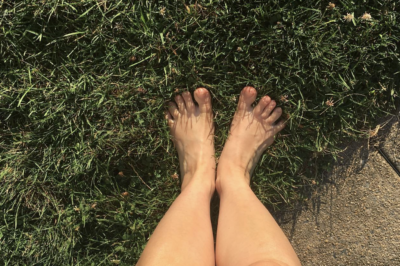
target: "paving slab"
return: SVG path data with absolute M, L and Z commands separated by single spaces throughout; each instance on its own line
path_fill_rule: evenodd
M 400 125 L 396 116 L 386 125 L 387 131 L 384 137 L 373 142 L 365 140 L 350 146 L 348 151 L 344 152 L 332 172 L 327 175 L 325 184 L 315 191 L 307 205 L 285 213 L 278 221 L 294 247 L 303 265 L 400 265 L 400 177 L 376 149 L 374 146 L 379 146 L 394 164 L 400 169 Z

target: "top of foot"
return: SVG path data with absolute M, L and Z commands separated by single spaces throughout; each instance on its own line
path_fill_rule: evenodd
M 214 131 L 213 116 L 211 104 L 211 99 L 209 91 L 204 88 L 199 88 L 194 91 L 194 98 L 197 104 L 194 101 L 190 92 L 185 92 L 175 97 L 175 102 L 170 102 L 166 116 L 171 132 L 176 149 L 177 149 L 180 162 L 181 176 L 183 178 L 182 189 L 190 182 L 194 174 L 200 172 L 215 179 L 215 162 L 214 139 Z
M 285 125 L 283 122 L 276 123 L 282 113 L 282 109 L 279 107 L 275 108 L 277 103 L 268 96 L 262 97 L 258 104 L 253 109 L 252 105 L 256 98 L 258 92 L 252 87 L 245 87 L 241 92 L 237 109 L 233 119 L 228 139 L 225 145 L 218 164 L 230 164 L 234 167 L 242 170 L 247 177 L 248 181 L 253 170 L 261 155 L 265 150 L 269 146 L 273 143 L 274 137 L 277 133 L 283 129 Z

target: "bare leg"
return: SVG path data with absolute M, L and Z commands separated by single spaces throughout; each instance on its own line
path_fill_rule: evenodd
M 180 160 L 181 174 L 183 176 L 182 191 L 160 222 L 150 239 L 137 265 L 143 266 L 152 265 L 215 265 L 214 244 L 210 216 L 210 201 L 215 188 L 214 127 L 213 128 L 210 94 L 205 88 L 199 88 L 194 93 L 198 106 L 194 104 L 191 94 L 187 92 L 175 98 L 176 103 L 170 103 L 169 111 L 166 115 Z
M 251 87 L 247 87 L 242 90 L 237 111 L 233 120 L 229 137 L 220 158 L 217 173 L 216 187 L 221 199 L 217 234 L 216 261 L 218 266 L 247 265 L 301 265 L 290 243 L 269 212 L 257 198 L 249 186 L 250 176 L 260 156 L 267 147 L 272 144 L 275 134 L 284 128 L 283 122 L 275 124 L 282 112 L 281 108 L 275 108 L 276 103 L 267 96 L 263 97 L 254 109 L 251 105 L 256 97 L 256 90 Z

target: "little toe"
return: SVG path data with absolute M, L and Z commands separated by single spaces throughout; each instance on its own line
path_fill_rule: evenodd
M 168 110 L 166 111 L 165 112 L 165 119 L 166 119 L 169 126 L 172 127 L 174 123 L 174 122 L 173 118 L 171 114 Z
M 210 94 L 208 90 L 204 88 L 197 88 L 194 93 L 194 97 L 199 106 L 199 109 L 201 113 L 206 113 L 211 112 L 211 99 Z
M 270 101 L 268 105 L 265 108 L 261 116 L 262 116 L 263 119 L 267 119 L 270 115 L 272 111 L 275 107 L 276 106 L 276 102 L 273 100 L 271 101 Z
M 261 115 L 263 112 L 265 108 L 269 103 L 271 100 L 272 99 L 268 96 L 264 96 L 259 102 L 255 108 L 254 109 L 254 115 Z
M 241 114 L 242 114 L 247 111 L 251 111 L 252 109 L 252 104 L 255 100 L 257 95 L 257 91 L 253 87 L 249 86 L 246 86 L 241 92 L 238 105 L 238 113 Z
M 177 95 L 176 97 L 175 95 L 175 102 L 176 102 L 180 113 L 182 114 L 186 113 L 186 108 L 185 103 L 181 95 Z
M 177 119 L 179 117 L 180 113 L 178 109 L 178 108 L 175 103 L 171 102 L 169 102 L 169 107 L 168 105 L 169 113 L 172 115 L 173 119 Z
M 192 97 L 190 92 L 187 91 L 187 92 L 182 93 L 182 97 L 183 97 L 185 103 L 186 109 L 188 112 L 189 113 L 194 113 L 195 107 Z
M 279 132 L 283 129 L 285 128 L 286 124 L 284 121 L 281 121 L 277 123 L 274 127 L 275 134 Z
M 267 122 L 271 123 L 271 124 L 276 122 L 278 120 L 282 113 L 282 109 L 279 107 L 278 106 L 266 120 Z

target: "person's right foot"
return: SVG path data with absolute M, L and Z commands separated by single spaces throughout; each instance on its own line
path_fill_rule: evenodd
M 237 110 L 234 116 L 231 127 L 229 136 L 219 160 L 217 172 L 217 179 L 216 183 L 219 193 L 226 177 L 228 182 L 235 182 L 241 180 L 232 180 L 233 176 L 244 176 L 247 184 L 250 182 L 250 176 L 261 155 L 269 145 L 273 144 L 274 136 L 286 126 L 283 122 L 275 123 L 283 113 L 281 107 L 275 108 L 277 103 L 268 96 L 264 96 L 254 109 L 251 104 L 255 101 L 258 92 L 252 87 L 245 87 L 241 92 Z
M 166 114 L 166 118 L 172 134 L 174 143 L 179 155 L 182 180 L 182 190 L 195 179 L 197 180 L 196 185 L 205 185 L 211 194 L 215 191 L 215 168 L 214 133 L 213 116 L 211 104 L 211 97 L 209 91 L 204 88 L 199 88 L 194 91 L 194 99 L 192 97 L 190 92 L 185 92 L 175 97 L 175 102 L 169 102 L 169 110 Z M 197 104 L 194 102 L 195 98 Z

